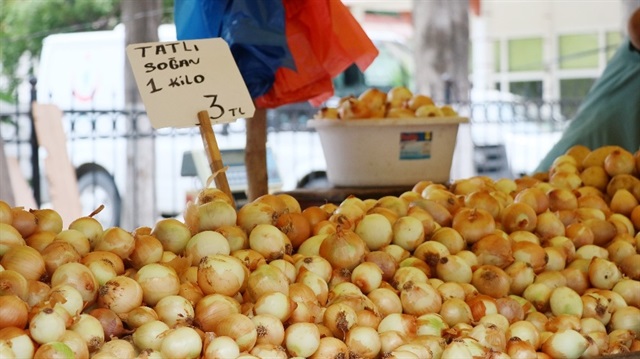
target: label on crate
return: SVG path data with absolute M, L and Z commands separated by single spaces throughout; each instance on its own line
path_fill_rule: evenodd
M 400 135 L 400 149 L 399 160 L 405 160 L 428 159 L 432 157 L 431 156 L 432 139 L 433 135 L 432 131 L 426 131 L 424 132 L 402 132 Z
M 198 124 L 197 114 L 202 111 L 208 111 L 212 124 L 232 122 L 238 118 L 248 118 L 253 116 L 255 109 L 252 99 L 226 41 L 220 38 L 209 39 L 131 44 L 127 47 L 126 51 L 137 85 L 151 122 L 154 128 L 173 127 L 190 127 Z

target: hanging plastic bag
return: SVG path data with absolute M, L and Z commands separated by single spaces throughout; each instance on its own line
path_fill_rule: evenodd
M 285 15 L 282 0 L 263 0 L 257 1 L 235 0 L 176 0 L 174 6 L 176 31 L 178 40 L 186 40 L 210 38 L 222 38 L 229 44 L 231 52 L 252 97 L 256 98 L 266 93 L 273 86 L 276 71 L 283 66 L 294 68 L 294 62 L 288 48 L 285 30 Z
M 256 103 L 259 107 L 272 108 L 286 104 L 308 100 L 316 107 L 334 94 L 332 79 L 354 63 L 363 71 L 371 64 L 378 54 L 378 50 L 345 5 L 339 0 L 283 0 L 286 16 L 286 32 L 289 49 L 295 61 L 295 69 L 283 67 L 277 70 L 272 88 L 264 95 L 256 99 Z

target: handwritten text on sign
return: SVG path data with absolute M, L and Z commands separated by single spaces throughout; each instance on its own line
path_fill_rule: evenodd
M 227 44 L 221 37 L 212 39 L 134 44 L 127 46 L 127 56 L 131 65 L 137 85 L 151 122 L 155 128 L 170 127 L 190 127 L 197 124 L 197 113 L 204 110 L 208 111 L 212 123 L 222 123 L 231 122 L 238 118 L 252 117 L 255 110 L 253 102 Z

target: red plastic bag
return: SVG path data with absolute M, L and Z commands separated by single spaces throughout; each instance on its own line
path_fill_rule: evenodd
M 316 107 L 334 94 L 332 79 L 354 63 L 363 71 L 371 64 L 378 54 L 378 50 L 345 5 L 339 0 L 282 0 L 285 8 L 287 42 L 296 66 L 295 70 L 281 66 L 276 72 L 274 84 L 268 92 L 256 99 L 257 106 L 264 108 L 273 108 L 286 104 L 308 100 Z

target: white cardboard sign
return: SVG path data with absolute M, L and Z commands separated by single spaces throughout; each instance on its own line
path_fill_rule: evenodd
M 212 124 L 231 122 L 238 118 L 248 118 L 253 116 L 255 109 L 254 104 L 226 41 L 220 38 L 196 40 L 142 43 L 128 45 L 126 51 L 141 96 L 153 128 L 172 127 L 190 127 L 198 124 L 197 114 L 202 111 L 208 111 Z

